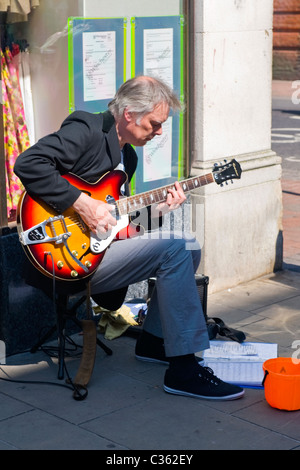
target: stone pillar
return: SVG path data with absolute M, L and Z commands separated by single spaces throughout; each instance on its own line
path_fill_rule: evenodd
M 190 86 L 190 119 L 189 123 L 191 135 L 190 147 L 192 175 L 210 173 L 214 163 L 235 158 L 242 167 L 241 179 L 222 187 L 214 183 L 207 185 L 192 193 L 192 228 L 199 240 L 203 242 L 201 263 L 199 271 L 210 277 L 210 292 L 225 289 L 269 273 L 281 267 L 282 259 L 282 235 L 281 160 L 271 149 L 272 22 L 273 14 L 273 0 L 267 0 L 197 0 L 191 0 L 190 43 L 192 47 Z

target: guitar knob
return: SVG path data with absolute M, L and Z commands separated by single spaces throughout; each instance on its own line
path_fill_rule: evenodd
M 62 269 L 62 268 L 64 265 L 63 261 L 58 261 L 57 264 L 58 269 Z
M 92 264 L 90 261 L 86 261 L 85 264 L 86 267 L 89 268 L 93 265 Z
M 71 277 L 75 278 L 78 277 L 78 272 L 76 270 L 72 270 L 71 273 Z

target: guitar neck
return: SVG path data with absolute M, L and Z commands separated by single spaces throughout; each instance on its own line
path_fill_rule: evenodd
M 120 215 L 126 215 L 126 214 L 140 210 L 146 207 L 163 202 L 166 200 L 169 189 L 173 189 L 175 185 L 171 184 L 166 186 L 158 188 L 142 193 L 122 199 L 117 202 Z M 189 192 L 202 186 L 204 186 L 214 181 L 213 173 L 210 173 L 205 175 L 193 177 L 179 182 L 184 192 Z

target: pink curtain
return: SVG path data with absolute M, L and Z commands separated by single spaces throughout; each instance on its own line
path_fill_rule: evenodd
M 20 196 L 24 189 L 20 181 L 14 173 L 13 169 L 16 159 L 20 153 L 27 149 L 30 145 L 29 137 L 25 119 L 24 110 L 18 75 L 18 69 L 14 60 L 14 55 L 19 52 L 17 48 L 13 49 L 12 53 L 8 47 L 1 51 L 2 75 L 3 118 L 4 124 L 4 140 L 6 171 L 7 216 L 9 220 L 14 220 L 17 207 Z

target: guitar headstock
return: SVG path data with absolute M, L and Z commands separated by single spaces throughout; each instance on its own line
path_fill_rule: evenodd
M 213 175 L 216 183 L 221 184 L 227 181 L 227 180 L 240 179 L 242 171 L 240 164 L 234 159 L 233 159 L 229 162 L 225 161 L 224 165 L 215 164 L 213 171 Z

